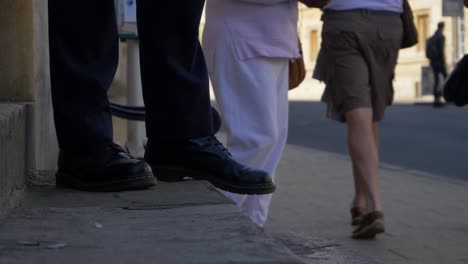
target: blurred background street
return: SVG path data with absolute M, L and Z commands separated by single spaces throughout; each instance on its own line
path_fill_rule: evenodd
M 429 104 L 397 104 L 387 109 L 386 117 L 379 127 L 380 131 L 381 162 L 411 170 L 437 175 L 442 177 L 468 180 L 468 108 L 459 108 L 451 106 L 440 109 L 435 109 Z M 292 145 L 306 147 L 322 151 L 347 155 L 346 130 L 345 126 L 324 118 L 325 106 L 318 102 L 307 102 L 293 101 L 290 105 L 290 127 L 288 143 Z

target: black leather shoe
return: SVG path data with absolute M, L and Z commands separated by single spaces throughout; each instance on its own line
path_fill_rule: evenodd
M 183 143 L 166 146 L 152 146 L 150 141 L 145 156 L 146 161 L 150 164 L 153 171 L 157 176 L 159 180 L 172 182 L 176 181 L 180 181 L 187 177 L 193 178 L 199 180 L 206 180 L 210 182 L 215 186 L 223 190 L 235 193 L 244 194 L 268 194 L 274 192 L 276 187 L 268 173 L 264 171 L 251 169 L 237 162 L 233 159 L 228 151 L 213 135 L 209 137 L 193 139 Z
M 99 150 L 86 153 L 78 153 L 61 150 L 59 154 L 58 171 L 56 175 L 56 185 L 60 187 L 76 189 L 87 191 L 117 191 L 141 189 L 148 188 L 155 185 L 157 180 L 153 175 L 151 169 L 147 163 L 141 160 L 136 159 L 131 156 L 117 144 L 113 142 L 104 146 Z

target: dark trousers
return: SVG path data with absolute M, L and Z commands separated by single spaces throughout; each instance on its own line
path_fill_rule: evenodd
M 445 81 L 448 75 L 445 67 L 441 66 L 433 65 L 431 65 L 433 71 L 434 79 L 434 86 L 433 90 L 434 98 L 434 102 L 440 102 L 441 100 L 442 92 L 439 88 L 440 77 L 441 73 Z
M 94 148 L 113 139 L 112 123 L 107 92 L 114 77 L 118 62 L 118 37 L 115 14 L 114 0 L 87 0 L 77 1 L 49 0 L 49 29 L 51 81 L 55 123 L 60 148 L 74 150 Z M 213 134 L 208 86 L 208 78 L 203 53 L 198 40 L 199 26 L 204 0 L 163 1 L 151 0 L 137 0 L 138 27 L 140 40 L 141 71 L 144 99 L 146 110 L 146 123 L 148 139 L 154 147 L 164 142 L 179 141 Z

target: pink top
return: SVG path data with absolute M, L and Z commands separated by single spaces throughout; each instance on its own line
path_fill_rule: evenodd
M 206 7 L 206 23 L 203 38 L 204 51 L 207 59 L 207 63 L 211 64 L 218 34 L 225 33 L 231 34 L 233 41 L 233 47 L 238 58 L 242 60 L 258 57 L 283 58 L 295 58 L 299 57 L 297 29 L 298 9 L 298 4 L 297 0 L 207 0 Z

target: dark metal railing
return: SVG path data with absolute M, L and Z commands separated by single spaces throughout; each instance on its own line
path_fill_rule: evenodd
M 145 119 L 145 109 L 144 107 L 136 106 L 128 106 L 111 103 L 111 109 L 112 115 L 121 118 L 129 120 L 138 121 L 144 121 Z M 222 123 L 220 114 L 218 112 L 213 106 L 212 109 L 212 116 L 214 133 L 217 133 L 220 129 Z

